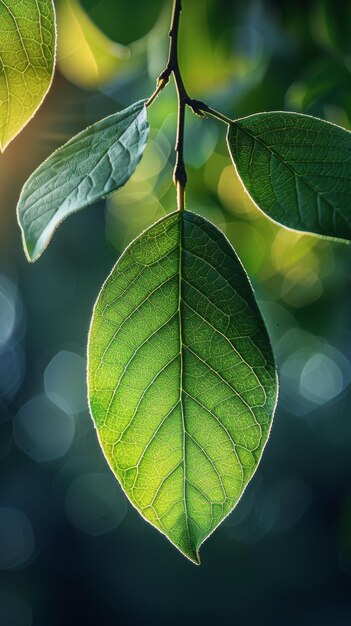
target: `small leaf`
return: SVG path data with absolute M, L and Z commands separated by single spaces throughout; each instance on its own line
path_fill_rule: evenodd
M 0 7 L 0 151 L 4 150 L 10 142 L 22 129 L 33 116 L 39 107 L 51 85 L 54 69 L 55 57 L 56 35 L 54 6 L 52 0 L 27 0 L 23 2 L 16 0 L 2 0 Z
M 96 303 L 90 330 L 88 350 L 88 376 L 90 407 L 101 445 L 109 463 L 133 505 L 180 550 L 195 563 L 199 563 L 199 547 L 237 503 L 258 464 L 269 433 L 277 396 L 277 384 L 274 361 L 269 340 L 246 273 L 227 239 L 211 223 L 189 212 L 176 212 L 159 221 L 140 236 L 127 248 L 105 283 Z
M 228 131 L 228 146 L 239 176 L 251 197 L 261 210 L 278 223 L 293 229 L 346 240 L 351 240 L 351 133 L 331 123 L 312 117 L 295 113 L 273 112 L 253 115 L 236 121 L 231 124 Z
M 140 160 L 149 135 L 149 127 L 146 116 L 145 101 L 141 101 L 120 112 L 112 115 L 90 126 L 57 150 L 37 168 L 24 185 L 17 208 L 18 219 L 22 232 L 24 249 L 29 260 L 34 261 L 39 257 L 47 246 L 55 230 L 66 217 L 104 197 L 124 185 L 133 173 Z

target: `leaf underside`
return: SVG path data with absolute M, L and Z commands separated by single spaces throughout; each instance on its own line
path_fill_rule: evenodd
M 2 152 L 14 137 L 18 134 L 38 109 L 51 84 L 54 70 L 56 38 L 55 20 L 54 9 L 52 0 L 1 0 L 0 5 L 0 148 Z
M 147 230 L 127 248 L 105 283 L 95 305 L 88 345 L 88 379 L 90 408 L 105 456 L 133 505 L 185 555 L 199 564 L 199 547 L 236 504 L 257 466 L 269 433 L 277 396 L 277 381 L 270 343 L 246 273 L 225 236 L 206 220 L 189 212 L 171 214 Z
M 231 124 L 228 131 L 228 146 L 235 166 L 244 186 L 259 208 L 276 222 L 293 229 L 310 232 L 329 237 L 347 240 L 351 240 L 351 133 L 331 123 L 312 117 L 296 113 L 278 112 L 256 114 L 236 121 Z
M 146 115 L 145 101 L 143 100 L 90 126 L 57 150 L 32 174 L 23 187 L 17 209 L 18 220 L 21 228 L 24 248 L 29 261 L 34 261 L 40 256 L 47 246 L 54 232 L 64 219 L 123 186 L 133 173 L 140 160 L 149 135 L 149 127 Z

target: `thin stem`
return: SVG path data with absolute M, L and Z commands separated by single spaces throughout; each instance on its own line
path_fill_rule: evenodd
M 164 88 L 168 82 L 169 78 L 167 80 L 165 79 L 158 79 L 156 88 L 146 102 L 145 105 L 147 108 L 153 104 L 159 94 Z
M 176 162 L 173 177 L 177 188 L 178 182 L 185 192 L 185 189 L 187 182 L 187 177 L 184 159 L 184 145 L 185 123 L 185 113 L 186 101 L 181 92 L 177 80 L 176 85 L 178 97 L 178 112 L 177 135 L 175 150 L 176 152 Z
M 169 56 L 165 71 L 161 74 L 160 79 L 168 79 L 169 75 L 173 72 L 178 98 L 178 113 L 177 136 L 175 149 L 176 153 L 176 160 L 173 178 L 177 191 L 177 206 L 180 211 L 184 210 L 185 200 L 185 191 L 187 180 L 184 157 L 185 110 L 188 97 L 182 78 L 179 66 L 178 53 L 178 40 L 180 17 L 182 6 L 182 0 L 174 0 L 173 7 L 171 26 L 169 34 L 170 40 Z
M 154 92 L 147 101 L 146 106 L 151 105 L 168 82 L 172 73 L 174 77 L 178 99 L 178 117 L 176 143 L 175 147 L 176 155 L 176 161 L 174 171 L 173 178 L 177 191 L 177 206 L 180 211 L 184 210 L 185 204 L 185 190 L 187 182 L 187 177 L 184 159 L 185 108 L 190 101 L 190 99 L 184 85 L 179 66 L 178 53 L 178 36 L 179 32 L 180 16 L 182 8 L 182 0 L 173 0 L 173 6 L 170 31 L 169 32 L 170 43 L 168 59 L 166 67 L 159 77 L 157 82 L 157 86 Z
M 179 66 L 178 53 L 178 39 L 180 19 L 182 8 L 182 0 L 173 0 L 173 9 L 171 27 L 169 34 L 170 40 L 169 56 L 165 72 L 168 76 L 173 73 L 179 95 L 182 100 L 188 100 L 188 95 L 183 82 Z M 160 78 L 164 76 L 163 72 Z
M 176 184 L 177 198 L 177 210 L 181 212 L 184 211 L 185 207 L 185 186 L 184 188 L 178 180 Z
M 201 101 L 189 98 L 187 104 L 193 111 L 195 113 L 201 116 L 211 115 L 213 117 L 226 124 L 230 124 L 234 121 L 232 119 L 210 107 L 205 103 Z
M 178 39 L 180 19 L 182 8 L 182 0 L 173 0 L 173 6 L 170 31 L 169 32 L 170 44 L 167 64 L 164 70 L 160 75 L 157 82 L 156 89 L 146 102 L 147 108 L 151 105 L 169 81 L 171 74 L 173 74 L 177 92 L 178 100 L 178 114 L 177 133 L 175 149 L 176 155 L 176 159 L 173 177 L 177 192 L 177 205 L 179 212 L 185 209 L 185 192 L 187 181 L 187 177 L 184 159 L 185 110 L 188 105 L 197 115 L 204 116 L 210 115 L 227 124 L 232 123 L 231 119 L 209 107 L 206 103 L 190 98 L 185 87 L 182 77 L 179 65 L 178 52 Z

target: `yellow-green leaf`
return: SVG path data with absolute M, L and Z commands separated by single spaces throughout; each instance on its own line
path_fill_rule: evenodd
M 243 267 L 225 236 L 209 222 L 189 212 L 177 213 L 169 215 L 139 236 L 125 251 L 105 283 L 96 303 L 90 330 L 88 352 L 88 376 L 90 407 L 102 448 L 109 463 L 133 505 L 180 550 L 191 560 L 199 564 L 199 547 L 236 504 L 257 467 L 269 433 L 277 396 L 277 380 L 270 342 L 249 281 Z
M 55 59 L 56 33 L 54 8 L 52 0 L 1 0 L 0 5 L 0 151 L 4 150 L 10 142 L 22 129 L 33 116 L 43 100 L 51 84 L 53 75 Z

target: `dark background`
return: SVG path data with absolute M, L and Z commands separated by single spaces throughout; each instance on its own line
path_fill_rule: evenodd
M 25 179 L 50 152 L 91 122 L 149 95 L 166 60 L 170 1 L 83 0 L 85 15 L 75 2 L 64 0 L 58 5 L 59 53 L 54 84 L 40 111 L 0 159 L 0 626 L 58 626 L 74 624 L 254 624 L 294 626 L 349 626 L 351 622 L 351 401 L 350 246 L 282 229 L 261 215 L 241 189 L 227 154 L 223 124 L 187 115 L 188 208 L 205 215 L 225 231 L 238 252 L 252 280 L 270 332 L 280 371 L 280 398 L 271 435 L 259 468 L 238 506 L 202 547 L 202 567 L 193 566 L 131 507 L 107 467 L 86 406 L 85 351 L 91 311 L 100 286 L 125 245 L 144 228 L 176 206 L 171 180 L 176 113 L 175 89 L 170 85 L 150 110 L 151 139 L 139 168 L 125 187 L 110 198 L 70 218 L 58 231 L 42 258 L 32 266 L 24 258 L 14 210 Z M 351 2 L 325 2 L 184 0 L 179 54 L 188 91 L 234 118 L 265 110 L 293 110 L 315 115 L 351 128 Z

